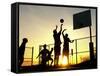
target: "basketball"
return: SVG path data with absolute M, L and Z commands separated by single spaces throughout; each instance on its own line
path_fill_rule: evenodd
M 60 19 L 60 22 L 63 23 L 64 21 L 64 19 Z

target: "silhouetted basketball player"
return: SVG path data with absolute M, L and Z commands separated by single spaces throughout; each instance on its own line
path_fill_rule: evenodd
M 64 41 L 63 48 L 63 56 L 67 56 L 68 62 L 69 64 L 69 41 L 71 43 L 75 40 L 70 40 L 67 33 L 64 35 L 64 31 L 66 30 L 65 28 L 62 32 L 63 37 Z
M 37 57 L 38 58 L 41 54 L 42 59 L 41 63 L 44 67 L 46 64 L 46 57 L 48 56 L 49 52 L 48 48 L 47 50 L 46 47 L 48 45 L 44 44 L 46 45 L 43 45 L 43 50 L 41 50 L 41 51 Z
M 51 50 L 46 58 L 46 62 L 47 61 L 51 60 L 51 66 L 53 62 L 53 60 L 51 57 L 51 53 L 52 55 L 53 48 L 51 48 Z
M 54 42 L 54 57 L 55 55 L 54 60 L 54 65 L 58 65 L 60 52 L 61 48 L 60 46 L 61 44 L 61 40 L 60 39 L 62 28 L 62 23 L 61 25 L 60 30 L 57 34 L 57 27 L 56 25 L 56 30 L 55 28 L 53 32 Z
M 19 46 L 18 55 L 18 59 L 19 67 L 22 65 L 24 58 L 25 47 L 27 42 L 28 42 L 28 39 L 27 38 L 23 38 L 23 41 L 20 47 Z

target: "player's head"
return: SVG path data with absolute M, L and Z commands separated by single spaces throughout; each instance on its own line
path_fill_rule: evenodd
M 26 43 L 28 42 L 28 39 L 27 38 L 23 38 L 23 42 Z
M 68 34 L 65 34 L 65 37 L 68 37 Z
M 53 50 L 53 48 L 50 49 Z
M 46 48 L 47 45 L 45 44 L 44 43 L 43 48 Z

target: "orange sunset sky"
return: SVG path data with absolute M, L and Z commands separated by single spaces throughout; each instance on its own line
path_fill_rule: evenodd
M 62 18 L 64 19 L 64 23 L 62 24 L 64 24 L 62 28 L 65 29 L 67 29 L 65 33 L 68 33 L 69 34 L 69 38 L 73 40 L 74 39 L 85 37 L 89 37 L 89 28 L 87 27 L 75 30 L 73 30 L 73 14 L 88 10 L 90 10 L 87 8 L 80 8 L 72 7 L 74 8 L 70 7 L 59 7 L 45 6 L 47 7 L 43 6 L 29 5 L 20 5 L 19 8 L 19 45 L 20 47 L 23 38 L 28 38 L 28 42 L 26 46 L 29 47 L 33 47 L 34 45 L 34 49 L 33 60 L 35 63 L 36 64 L 38 63 L 38 59 L 36 59 L 36 57 L 39 53 L 39 45 L 48 44 L 54 43 L 53 36 L 53 31 L 55 28 L 57 24 L 58 26 L 58 30 L 56 31 L 59 31 L 60 23 L 59 19 L 60 20 Z M 96 35 L 96 10 L 94 9 L 90 9 L 91 10 L 92 29 L 92 36 Z M 87 52 L 88 48 L 88 45 L 89 39 L 81 41 L 78 41 L 78 52 L 81 51 L 86 50 Z M 28 52 L 31 50 L 28 50 L 27 54 L 25 51 L 25 56 L 23 57 L 30 57 L 31 53 L 32 52 Z M 94 38 L 93 37 L 94 47 L 96 47 L 96 39 Z M 70 48 L 73 48 L 74 50 L 73 46 L 74 48 L 74 43 L 72 44 L 70 44 Z M 63 43 L 63 39 L 61 34 L 61 40 Z M 86 53 L 85 55 L 87 55 Z

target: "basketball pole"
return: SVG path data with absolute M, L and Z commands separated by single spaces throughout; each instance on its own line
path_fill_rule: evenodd
M 94 45 L 92 41 L 92 37 L 91 26 L 89 26 L 90 38 L 89 46 L 90 54 L 90 59 L 93 64 L 94 56 Z

